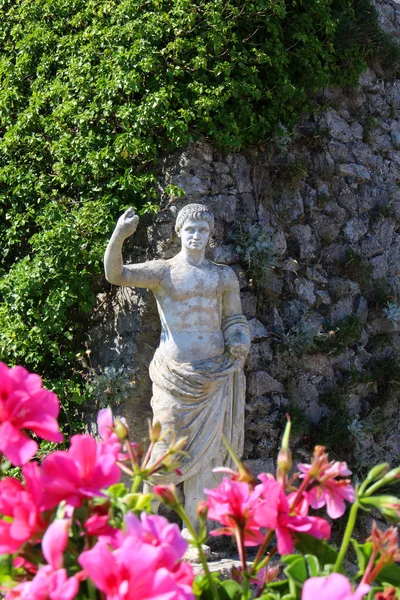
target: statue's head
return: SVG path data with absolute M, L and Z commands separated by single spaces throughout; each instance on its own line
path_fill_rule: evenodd
M 179 212 L 176 219 L 175 229 L 178 235 L 180 235 L 180 231 L 184 223 L 187 219 L 196 220 L 200 220 L 205 221 L 209 224 L 210 230 L 210 234 L 212 234 L 214 229 L 214 214 L 210 211 L 206 205 L 195 203 L 189 204 L 182 208 Z
M 178 235 L 181 239 L 183 245 L 190 249 L 201 249 L 205 248 L 214 229 L 214 215 L 204 204 L 189 204 L 182 208 L 179 212 L 176 220 L 175 229 Z

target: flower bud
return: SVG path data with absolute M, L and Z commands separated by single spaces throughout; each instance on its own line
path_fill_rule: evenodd
M 244 463 L 240 462 L 238 465 L 238 475 L 239 473 L 238 481 L 239 481 L 250 484 L 251 487 L 256 487 L 254 486 L 258 484 L 258 482 L 251 471 Z
M 277 470 L 276 475 L 277 479 L 281 484 L 285 485 L 286 476 L 290 470 L 292 466 L 292 459 L 291 452 L 289 447 L 289 443 L 291 427 L 291 423 L 290 416 L 286 415 L 287 419 L 287 423 L 285 429 L 282 440 L 281 448 L 278 454 L 277 461 Z
M 231 569 L 231 579 L 240 584 L 244 583 L 243 582 L 243 574 L 242 567 L 238 567 L 234 565 Z
M 157 485 L 153 487 L 153 492 L 157 494 L 166 505 L 171 508 L 174 508 L 180 504 L 179 498 L 177 492 L 175 485 L 171 484 L 166 485 Z
M 389 484 L 394 483 L 400 480 L 400 467 L 399 467 L 392 469 L 383 476 L 382 483 L 385 484 Z
M 277 465 L 279 470 L 287 474 L 290 470 L 292 466 L 292 457 L 291 452 L 289 448 L 281 448 L 278 454 L 277 461 Z
M 397 592 L 395 587 L 391 586 L 392 587 L 387 587 L 381 592 L 376 593 L 375 598 L 375 600 L 396 600 L 398 599 Z
M 124 441 L 129 438 L 129 430 L 127 424 L 124 419 L 120 418 L 116 418 L 115 420 L 114 427 L 115 432 L 118 437 L 119 441 L 123 442 Z
M 389 468 L 389 467 L 388 463 L 382 463 L 378 465 L 377 465 L 370 470 L 367 476 L 366 481 L 371 482 L 376 480 L 380 477 L 386 474 Z
M 203 500 L 198 503 L 196 511 L 199 518 L 203 520 L 205 520 L 206 519 L 208 510 L 206 502 Z
M 281 448 L 285 449 L 289 449 L 289 445 L 291 426 L 291 419 L 289 414 L 286 414 L 287 421 L 284 432 L 282 440 Z
M 390 521 L 396 524 L 400 522 L 400 499 L 396 497 L 387 495 L 380 496 L 363 497 L 360 501 L 363 507 L 370 506 L 376 508 Z
M 153 424 L 149 420 L 149 438 L 152 443 L 155 443 L 159 441 L 161 433 L 161 423 L 157 422 Z
M 263 568 L 255 575 L 251 577 L 251 582 L 256 584 L 262 588 L 266 585 L 274 581 L 277 577 L 279 573 L 279 568 L 280 570 L 279 564 L 275 566 L 268 566 Z
M 171 442 L 170 448 L 169 448 L 171 452 L 176 453 L 181 453 L 188 440 L 188 436 L 180 438 L 177 441 L 173 440 Z

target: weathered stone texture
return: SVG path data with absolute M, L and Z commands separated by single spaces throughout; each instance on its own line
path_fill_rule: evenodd
M 253 148 L 244 153 L 221 154 L 207 142 L 192 143 L 183 151 L 165 158 L 158 169 L 161 193 L 171 183 L 185 190 L 186 197 L 171 201 L 165 197 L 159 215 L 141 224 L 139 240 L 129 242 L 124 250 L 126 262 L 174 256 L 179 246 L 173 227 L 175 215 L 183 204 L 199 201 L 208 204 L 216 215 L 216 229 L 209 256 L 214 261 L 231 265 L 239 278 L 244 312 L 251 326 L 252 346 L 247 362 L 248 400 L 246 412 L 246 459 L 273 464 L 287 410 L 305 421 L 304 432 L 314 434 L 333 419 L 337 410 L 347 413 L 342 437 L 348 441 L 349 453 L 360 460 L 391 460 L 400 447 L 398 387 L 389 383 L 385 388 L 376 373 L 382 359 L 394 365 L 400 360 L 399 324 L 390 321 L 383 310 L 387 302 L 400 303 L 400 81 L 385 81 L 369 68 L 361 77 L 359 88 L 348 95 L 340 90 L 324 90 L 324 101 L 330 106 L 324 113 L 306 115 L 303 126 L 319 143 L 306 147 L 300 125 L 292 134 L 288 156 Z M 94 368 L 113 366 L 135 381 L 129 398 L 116 408 L 136 425 L 139 438 L 144 433 L 143 418 L 150 413 L 151 391 L 147 368 L 158 342 L 159 326 L 155 304 L 148 292 L 115 289 L 105 285 L 93 315 L 89 344 Z M 238 263 L 237 227 L 248 222 L 257 223 L 272 242 L 275 264 L 267 284 L 261 289 L 251 277 L 252 264 Z M 376 0 L 381 22 L 390 35 L 400 39 L 400 6 L 390 0 Z M 346 347 L 335 345 L 338 329 Z M 385 431 L 381 428 L 382 413 L 387 417 Z M 297 179 L 288 181 L 288 172 L 298 174 Z M 294 435 L 300 446 L 304 441 L 300 434 Z M 348 458 L 344 449 L 339 458 Z

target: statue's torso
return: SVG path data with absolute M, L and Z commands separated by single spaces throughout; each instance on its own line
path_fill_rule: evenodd
M 167 262 L 161 284 L 154 292 L 156 297 L 162 326 L 160 346 L 164 353 L 179 362 L 192 362 L 215 357 L 223 353 L 224 349 L 224 340 L 221 329 L 222 307 L 222 297 L 224 285 L 222 266 L 206 261 L 198 267 L 172 260 Z

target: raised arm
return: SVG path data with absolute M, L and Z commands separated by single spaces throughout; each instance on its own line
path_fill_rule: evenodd
M 151 261 L 139 264 L 124 265 L 122 257 L 122 246 L 125 240 L 136 231 L 139 219 L 131 207 L 120 217 L 113 233 L 107 246 L 104 257 L 105 278 L 112 284 L 121 286 L 142 287 L 152 289 L 158 286 L 162 277 L 162 268 L 159 261 Z

